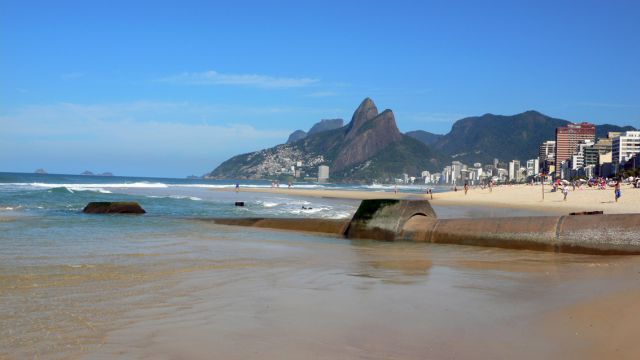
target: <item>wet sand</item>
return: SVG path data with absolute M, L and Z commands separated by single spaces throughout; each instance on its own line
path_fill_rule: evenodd
M 516 252 L 463 247 L 370 242 L 341 242 L 305 237 L 298 239 L 275 240 L 267 233 L 267 243 L 285 247 L 284 255 L 255 263 L 255 267 L 198 272 L 178 277 L 169 297 L 156 309 L 135 310 L 128 315 L 136 322 L 107 334 L 101 347 L 87 354 L 85 358 L 188 359 L 224 358 L 229 359 L 336 359 L 447 359 L 503 358 L 534 359 L 600 359 L 605 358 L 634 359 L 640 355 L 634 339 L 640 328 L 637 315 L 640 308 L 640 258 L 578 256 L 521 251 Z
M 551 186 L 544 186 L 544 200 L 541 186 L 518 185 L 504 185 L 490 189 L 471 188 L 465 196 L 462 186 L 457 192 L 451 191 L 440 193 L 435 193 L 431 201 L 433 205 L 450 206 L 470 206 L 494 208 L 510 208 L 555 213 L 565 213 L 577 211 L 588 211 L 601 210 L 608 214 L 629 213 L 640 213 L 640 190 L 628 185 L 622 186 L 622 197 L 615 203 L 613 188 L 605 190 L 594 190 L 583 185 L 582 189 L 570 190 L 565 202 L 561 192 L 550 192 Z M 322 189 L 254 188 L 241 188 L 241 192 L 258 192 L 296 196 L 353 199 L 358 200 L 382 198 L 400 199 L 423 198 L 431 199 L 428 195 L 413 193 L 397 193 L 378 191 L 353 191 Z M 232 189 L 217 189 L 213 191 L 235 191 Z
M 559 359 L 638 358 L 640 350 L 634 340 L 640 329 L 640 257 L 608 257 L 494 249 L 449 245 L 349 241 L 339 238 L 224 226 L 194 221 L 187 224 L 189 230 L 129 240 L 151 242 L 149 253 L 133 248 L 126 253 L 86 256 L 81 263 L 50 264 L 46 254 L 0 266 L 0 358 L 91 359 L 295 359 L 304 358 L 327 359 L 474 359 L 478 358 Z

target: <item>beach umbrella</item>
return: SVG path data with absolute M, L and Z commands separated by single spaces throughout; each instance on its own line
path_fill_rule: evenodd
M 571 183 L 567 180 L 562 180 L 562 184 L 567 185 L 568 185 Z

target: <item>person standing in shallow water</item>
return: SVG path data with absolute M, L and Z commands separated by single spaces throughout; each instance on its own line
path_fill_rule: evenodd
M 615 202 L 618 202 L 618 200 L 621 196 L 620 184 L 619 179 L 616 183 L 614 188 Z

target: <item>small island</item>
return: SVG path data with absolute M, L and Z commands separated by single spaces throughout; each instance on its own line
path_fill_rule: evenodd
M 38 169 L 33 172 L 36 174 L 47 174 L 49 173 L 45 170 L 41 168 Z

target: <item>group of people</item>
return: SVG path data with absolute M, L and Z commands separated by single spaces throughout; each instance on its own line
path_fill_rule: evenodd
M 569 190 L 569 186 L 567 182 L 563 183 L 559 181 L 553 183 L 553 187 L 551 191 L 554 192 L 560 189 L 563 196 L 563 200 L 566 201 Z M 612 185 L 614 192 L 614 197 L 616 203 L 618 200 L 621 196 L 621 188 L 620 181 L 616 180 Z M 594 182 L 588 182 L 589 186 L 596 186 L 600 190 L 605 190 L 607 185 L 606 180 L 600 178 Z M 574 192 L 576 189 L 576 183 L 575 181 L 571 183 Z M 578 183 L 578 188 L 580 188 L 580 183 Z

